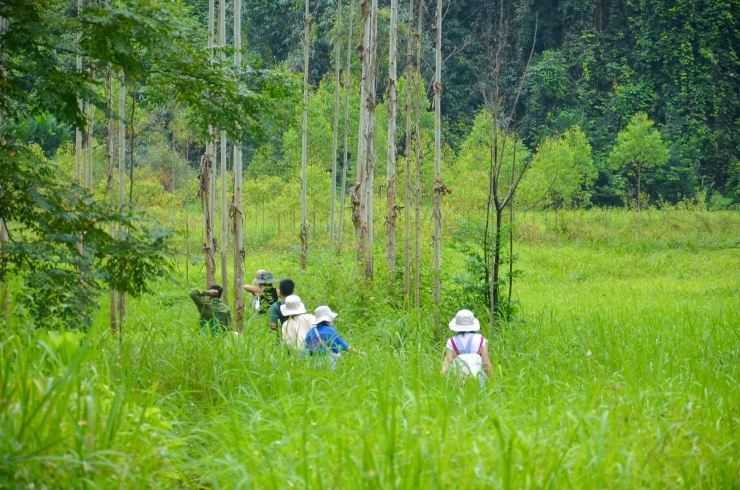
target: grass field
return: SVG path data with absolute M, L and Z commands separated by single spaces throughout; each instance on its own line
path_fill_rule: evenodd
M 520 306 L 514 322 L 497 330 L 489 345 L 496 375 L 484 389 L 439 375 L 443 343 L 434 337 L 428 271 L 424 270 L 424 310 L 406 315 L 399 297 L 390 298 L 382 282 L 373 289 L 355 281 L 351 250 L 339 262 L 325 252 L 314 252 L 307 273 L 298 270 L 294 251 L 271 252 L 269 247 L 247 254 L 247 272 L 267 265 L 278 277 L 292 276 L 309 309 L 325 303 L 340 313 L 335 325 L 348 342 L 366 352 L 365 358 L 346 353 L 334 372 L 295 356 L 277 344 L 263 317 L 250 318 L 243 334 L 209 337 L 198 334 L 195 308 L 188 297 L 183 262 L 180 258 L 172 278 L 157 285 L 157 294 L 131 301 L 124 339 L 113 338 L 106 329 L 103 310 L 89 334 L 44 332 L 28 328 L 23 311 L 14 310 L 2 330 L 0 378 L 0 488 L 17 488 L 739 488 L 740 481 L 740 215 L 730 212 L 644 212 L 640 240 L 635 235 L 632 213 L 593 211 L 565 217 L 556 236 L 545 229 L 542 216 L 523 217 L 517 248 L 515 298 Z M 462 267 L 464 257 L 455 250 L 444 248 L 444 279 Z M 189 269 L 190 287 L 202 287 L 202 268 L 194 262 Z M 456 311 L 442 311 L 445 323 Z

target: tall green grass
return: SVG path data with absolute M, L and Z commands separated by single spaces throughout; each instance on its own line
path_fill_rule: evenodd
M 0 487 L 97 488 L 735 488 L 740 486 L 740 258 L 738 215 L 704 213 L 712 232 L 677 232 L 670 219 L 677 219 L 681 230 L 701 218 L 689 213 L 644 222 L 640 241 L 633 235 L 630 213 L 585 212 L 555 235 L 545 231 L 537 219 L 531 235 L 520 239 L 516 267 L 523 272 L 513 288 L 520 307 L 514 323 L 498 329 L 489 343 L 496 376 L 484 389 L 439 375 L 443 344 L 433 336 L 433 306 L 426 286 L 421 312 L 404 313 L 403 300 L 386 281 L 371 287 L 355 279 L 352 252 L 340 258 L 314 249 L 307 273 L 298 270 L 294 251 L 252 250 L 247 254 L 247 272 L 265 266 L 281 277 L 292 276 L 309 309 L 325 303 L 340 313 L 336 323 L 339 332 L 367 356 L 343 355 L 335 372 L 278 346 L 263 317 L 250 317 L 242 335 L 203 336 L 197 330 L 196 312 L 187 295 L 182 257 L 172 278 L 157 285 L 157 294 L 131 301 L 122 341 L 109 335 L 103 310 L 89 334 L 43 332 L 29 329 L 25 314 L 17 308 L 2 328 L 0 376 Z M 462 268 L 464 258 L 452 249 L 444 250 L 445 277 Z M 202 287 L 203 272 L 197 262 L 190 264 L 190 287 Z M 455 288 L 447 287 L 443 304 L 455 304 Z M 443 310 L 444 321 L 456 312 Z

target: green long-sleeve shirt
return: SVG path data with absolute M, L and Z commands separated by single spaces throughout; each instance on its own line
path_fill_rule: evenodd
M 208 327 L 213 333 L 230 328 L 233 324 L 231 312 L 229 306 L 217 299 L 210 296 L 209 291 L 201 291 L 195 290 L 190 293 L 190 297 L 196 305 L 200 314 L 200 324 L 202 328 Z

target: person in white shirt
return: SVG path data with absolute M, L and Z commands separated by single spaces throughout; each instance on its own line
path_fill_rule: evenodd
M 285 303 L 279 306 L 281 313 L 288 318 L 281 326 L 282 336 L 282 341 L 289 346 L 300 351 L 303 348 L 306 335 L 316 322 L 313 314 L 308 314 L 306 308 L 298 295 L 290 295 L 285 298 Z
M 464 380 L 469 376 L 479 378 L 482 387 L 485 383 L 484 372 L 493 379 L 493 371 L 486 340 L 483 335 L 477 333 L 480 329 L 480 322 L 470 310 L 460 310 L 450 322 L 449 327 L 456 334 L 447 341 L 441 373 L 445 374 L 451 368 L 458 372 Z

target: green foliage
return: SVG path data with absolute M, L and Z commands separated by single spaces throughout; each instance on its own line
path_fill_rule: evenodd
M 0 281 L 19 273 L 25 281 L 18 295 L 31 311 L 38 325 L 50 327 L 76 327 L 88 325 L 94 298 L 99 288 L 113 288 L 135 295 L 150 291 L 149 281 L 162 273 L 170 252 L 166 240 L 168 233 L 132 214 L 97 202 L 84 190 L 59 176 L 57 167 L 42 156 L 41 151 L 13 145 L 0 146 L 2 168 L 0 175 L 0 215 L 8 225 L 11 239 L 3 248 L 3 266 L 0 270 Z M 119 229 L 112 235 L 107 231 L 111 223 Z
M 26 117 L 20 114 L 17 127 L 13 128 L 11 123 L 11 130 L 15 132 L 21 140 L 39 145 L 43 151 L 45 156 L 51 157 L 63 143 L 69 140 L 71 136 L 71 132 L 68 125 L 60 123 L 53 115 L 47 113 L 45 114 L 39 114 L 34 117 Z
M 609 159 L 612 170 L 618 171 L 626 178 L 637 179 L 638 186 L 642 170 L 649 171 L 664 165 L 668 161 L 669 153 L 662 141 L 660 132 L 654 128 L 654 122 L 648 119 L 645 113 L 636 113 L 626 128 L 618 134 L 616 143 L 609 155 Z
M 596 172 L 591 155 L 591 147 L 584 133 L 578 126 L 568 130 L 559 137 L 549 137 L 540 144 L 534 157 L 530 169 L 524 177 L 518 195 L 519 201 L 529 207 L 539 207 L 553 204 L 558 207 L 568 206 L 589 201 L 591 187 L 596 177 Z
M 494 123 L 490 111 L 482 110 L 476 117 L 473 128 L 456 157 L 448 159 L 444 171 L 444 181 L 452 190 L 452 194 L 444 199 L 445 206 L 449 205 L 458 211 L 468 214 L 472 212 L 484 220 L 489 206 L 490 171 L 492 163 L 492 149 L 494 142 Z M 504 146 L 504 133 L 499 130 L 497 152 L 500 158 L 503 149 L 503 159 L 501 176 L 499 183 L 501 193 L 505 193 L 511 181 L 512 163 L 515 159 L 515 172 L 519 172 L 531 154 L 521 141 L 513 135 L 508 135 Z
M 78 95 L 105 110 L 103 95 L 94 90 L 96 75 L 112 65 L 115 71 L 121 70 L 130 79 L 146 83 L 148 96 L 155 100 L 175 100 L 193 109 L 190 115 L 200 134 L 206 134 L 208 123 L 227 131 L 233 139 L 260 138 L 274 122 L 284 116 L 297 96 L 297 81 L 287 73 L 248 66 L 244 69 L 235 69 L 230 61 L 209 58 L 207 51 L 195 41 L 202 37 L 179 3 L 156 0 L 125 0 L 110 7 L 97 5 L 85 8 L 79 17 L 70 17 L 62 0 L 41 3 L 27 0 L 0 5 L 0 16 L 10 20 L 10 28 L 2 37 L 3 50 L 11 54 L 7 59 L 7 75 L 0 97 L 0 113 L 37 115 L 52 114 L 62 123 L 84 128 L 85 122 L 77 103 Z M 81 55 L 88 70 L 77 72 L 70 67 L 74 53 Z M 81 36 L 79 46 L 75 41 L 77 33 Z

